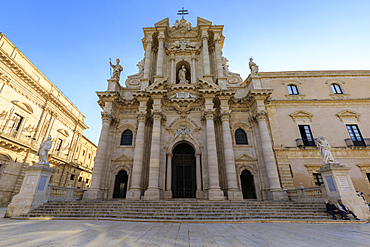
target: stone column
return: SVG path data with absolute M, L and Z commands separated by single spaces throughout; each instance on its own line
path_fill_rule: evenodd
M 171 82 L 169 83 L 174 84 L 176 84 L 176 80 L 175 67 L 175 63 L 174 65 L 175 59 L 174 54 L 172 53 L 170 58 L 171 64 Z
M 215 54 L 216 58 L 217 74 L 218 78 L 224 77 L 223 73 L 222 64 L 222 56 L 220 43 L 221 39 L 219 35 L 217 33 L 214 38 L 215 44 Z
M 144 141 L 145 125 L 146 115 L 146 111 L 145 113 L 144 111 L 139 113 L 137 118 L 138 120 L 138 125 L 136 137 L 135 142 L 134 157 L 131 178 L 131 184 L 126 196 L 127 199 L 139 200 L 141 196 L 141 187 L 142 169 L 143 165 L 144 149 L 145 146 Z
M 152 38 L 153 37 L 149 36 L 146 41 L 147 45 L 145 53 L 145 58 L 144 73 L 144 77 L 145 79 L 149 79 L 151 65 L 152 49 Z
M 103 174 L 103 171 L 105 163 L 105 155 L 107 151 L 107 147 L 108 141 L 109 130 L 113 117 L 111 113 L 103 112 L 101 113 L 102 119 L 102 127 L 95 159 L 94 167 L 92 175 L 91 185 L 89 189 L 84 194 L 83 199 L 91 200 L 98 199 L 103 199 L 104 193 L 101 189 L 101 182 Z
M 224 194 L 219 185 L 219 175 L 218 166 L 217 153 L 215 136 L 214 119 L 214 110 L 205 110 L 204 115 L 205 115 L 206 123 L 207 148 L 207 155 L 208 169 L 209 181 L 208 194 L 209 200 L 224 200 Z M 207 102 L 210 99 L 206 99 Z
M 160 33 L 158 36 L 158 49 L 157 66 L 157 76 L 163 77 L 163 65 L 164 51 L 163 47 L 164 41 L 164 34 L 165 33 L 161 32 Z
M 222 122 L 223 142 L 225 162 L 226 169 L 226 173 L 228 192 L 228 200 L 242 200 L 243 196 L 237 185 L 237 179 L 235 162 L 235 158 L 233 150 L 232 136 L 231 136 L 229 119 L 230 117 L 230 111 L 224 111 L 221 116 Z
M 191 78 L 191 83 L 197 83 L 196 68 L 196 56 L 194 52 L 192 54 L 192 59 L 191 57 L 192 63 Z
M 161 106 L 157 104 L 160 102 L 160 99 L 154 99 L 153 110 L 153 125 L 152 134 L 151 151 L 150 155 L 149 174 L 149 184 L 148 188 L 145 192 L 144 197 L 145 200 L 159 200 L 160 197 L 159 192 L 159 174 L 161 142 L 161 126 L 162 112 L 158 109 Z
M 272 147 L 272 143 L 268 129 L 267 124 L 267 111 L 258 111 L 254 116 L 257 121 L 259 129 L 263 156 L 265 164 L 269 185 L 268 199 L 272 200 L 276 200 L 287 199 L 287 195 L 282 189 L 280 185 L 279 177 L 275 158 L 274 153 Z
M 172 160 L 173 154 L 169 152 L 168 154 L 167 152 L 167 166 L 166 183 L 166 190 L 164 194 L 164 197 L 167 198 L 172 198 Z
M 196 153 L 195 152 L 196 164 L 196 188 L 197 186 L 196 193 L 196 198 L 202 199 L 203 197 L 202 187 L 201 170 L 200 158 L 201 154 L 200 152 Z
M 203 43 L 202 48 L 203 66 L 204 76 L 210 75 L 210 63 L 209 59 L 208 42 L 208 35 L 207 30 L 203 30 L 202 35 L 202 41 Z

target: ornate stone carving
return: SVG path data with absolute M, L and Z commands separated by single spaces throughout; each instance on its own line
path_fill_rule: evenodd
M 189 93 L 189 92 L 182 91 L 180 92 L 179 92 L 170 97 L 170 99 L 194 99 L 198 98 L 196 96 Z
M 185 38 L 179 39 L 181 40 L 176 41 L 168 46 L 168 50 L 173 51 L 193 51 L 199 49 L 199 44 L 198 46 L 197 42 L 190 42 L 190 40 L 185 40 Z
M 101 112 L 101 117 L 103 122 L 111 122 L 113 119 L 114 118 L 112 113 L 106 112 Z
M 122 70 L 123 72 L 123 68 L 119 63 L 120 61 L 117 57 L 116 61 L 116 65 L 113 65 L 110 61 L 110 65 L 113 69 L 113 74 L 111 78 L 112 79 L 119 80 L 120 78 L 120 74 Z
M 179 103 L 175 104 L 177 103 L 174 104 L 175 109 L 176 109 L 178 114 L 183 115 L 185 114 L 189 114 L 192 108 L 193 103 L 189 102 L 191 103 L 180 102 Z
M 258 111 L 251 117 L 250 122 L 254 122 L 255 121 L 259 122 L 260 121 L 266 121 L 268 116 L 267 111 L 263 110 L 264 111 Z
M 251 71 L 251 75 L 257 75 L 258 73 L 259 68 L 256 64 L 256 63 L 253 62 L 253 58 L 250 58 L 249 67 Z
M 49 166 L 48 157 L 48 153 L 52 145 L 51 136 L 49 136 L 46 141 L 42 142 L 40 145 L 38 152 L 35 154 L 39 157 L 39 161 L 35 164 L 40 164 Z
M 185 67 L 183 64 L 180 70 L 179 69 L 178 75 L 179 83 L 182 84 L 188 84 L 189 82 L 190 81 L 186 80 L 186 72 L 187 72 Z
M 229 65 L 226 64 L 229 62 L 226 57 L 222 57 L 222 61 L 223 75 L 227 77 L 227 80 L 229 84 L 241 84 L 243 81 L 240 75 L 241 74 L 230 72 L 229 69 Z
M 228 111 L 221 111 L 219 115 L 222 121 L 229 121 L 231 115 L 231 111 L 230 110 Z
M 138 122 L 139 121 L 145 121 L 146 119 L 146 113 L 144 112 L 139 112 L 137 115 Z
M 206 120 L 213 119 L 215 115 L 215 110 L 214 110 L 207 109 L 203 111 L 203 118 Z
M 189 136 L 190 138 L 194 140 L 194 137 L 192 136 L 192 132 L 187 126 L 183 125 L 181 126 L 176 130 L 173 140 L 174 140 L 179 136 L 181 136 L 184 140 L 185 136 Z
M 333 157 L 331 153 L 330 148 L 331 148 L 324 135 L 320 135 L 318 138 L 317 145 L 319 151 L 322 157 L 324 165 L 325 164 L 327 164 L 331 162 L 336 162 Z

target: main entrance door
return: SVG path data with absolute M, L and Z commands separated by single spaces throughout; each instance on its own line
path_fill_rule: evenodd
M 195 156 L 194 158 L 195 151 L 190 145 L 185 143 L 181 143 L 175 147 L 173 151 L 172 166 L 172 188 L 173 198 L 195 198 L 196 192 L 196 184 L 195 161 Z
M 245 199 L 256 199 L 256 193 L 254 184 L 254 180 L 253 176 L 250 171 L 246 170 L 243 170 L 240 176 L 242 191 L 244 200 Z
M 127 185 L 128 179 L 128 175 L 126 171 L 125 170 L 120 170 L 116 176 L 115 181 L 114 191 L 113 194 L 113 198 L 126 198 Z

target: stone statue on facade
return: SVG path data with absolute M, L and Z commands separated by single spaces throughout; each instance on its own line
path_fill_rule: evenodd
M 138 64 L 136 66 L 138 67 L 139 71 L 138 73 L 142 72 L 144 69 L 145 62 L 145 58 L 138 62 Z
M 249 67 L 251 71 L 251 75 L 257 75 L 258 73 L 259 68 L 256 64 L 256 63 L 253 62 L 253 58 L 250 58 Z
M 46 141 L 42 142 L 40 145 L 38 152 L 35 154 L 39 157 L 39 161 L 35 164 L 40 164 L 49 166 L 48 157 L 48 153 L 52 146 L 51 136 L 49 136 Z
M 186 80 L 186 69 L 184 65 L 182 65 L 182 66 L 178 73 L 179 84 L 189 83 L 188 82 L 190 81 Z
M 331 162 L 336 162 L 333 157 L 330 150 L 330 146 L 326 139 L 325 140 L 325 136 L 322 135 L 318 137 L 318 139 L 317 146 L 320 153 L 322 157 L 324 164 L 327 164 Z
M 117 57 L 116 61 L 116 65 L 113 65 L 110 61 L 110 65 L 113 69 L 113 74 L 111 79 L 114 79 L 119 80 L 120 78 L 120 74 L 122 70 L 123 72 L 123 68 L 119 63 L 120 61 Z
M 174 27 L 177 29 L 178 28 L 180 24 L 178 20 L 176 20 L 173 26 Z

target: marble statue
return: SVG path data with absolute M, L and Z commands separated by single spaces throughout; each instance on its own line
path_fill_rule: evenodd
M 177 29 L 178 28 L 180 24 L 178 20 L 176 20 L 173 26 Z
M 138 64 L 136 66 L 138 67 L 139 71 L 138 73 L 142 72 L 144 69 L 145 62 L 145 58 L 138 62 Z
M 250 58 L 249 67 L 251 71 L 251 75 L 257 75 L 258 73 L 258 69 L 259 69 L 257 65 L 255 65 L 257 64 L 253 62 L 253 58 Z
M 39 162 L 35 163 L 37 164 L 40 164 L 49 165 L 48 158 L 48 153 L 51 148 L 52 145 L 51 136 L 49 136 L 46 141 L 42 142 L 40 145 L 38 152 L 36 154 L 39 158 Z
M 184 65 L 181 66 L 183 67 L 179 70 L 178 75 L 179 82 L 180 84 L 183 83 L 188 83 L 188 80 L 186 80 L 186 69 Z
M 325 136 L 322 135 L 318 137 L 318 139 L 317 146 L 320 153 L 322 157 L 324 164 L 326 164 L 332 162 L 336 162 L 333 157 L 330 150 L 330 146 L 326 139 L 325 140 Z
M 119 80 L 120 78 L 120 74 L 122 70 L 123 72 L 123 68 L 119 63 L 120 61 L 117 57 L 116 62 L 118 64 L 114 65 L 110 62 L 110 65 L 113 69 L 113 75 L 111 79 L 115 79 Z
M 191 30 L 191 25 L 193 25 L 189 22 L 187 22 L 186 26 L 186 30 L 189 31 Z

